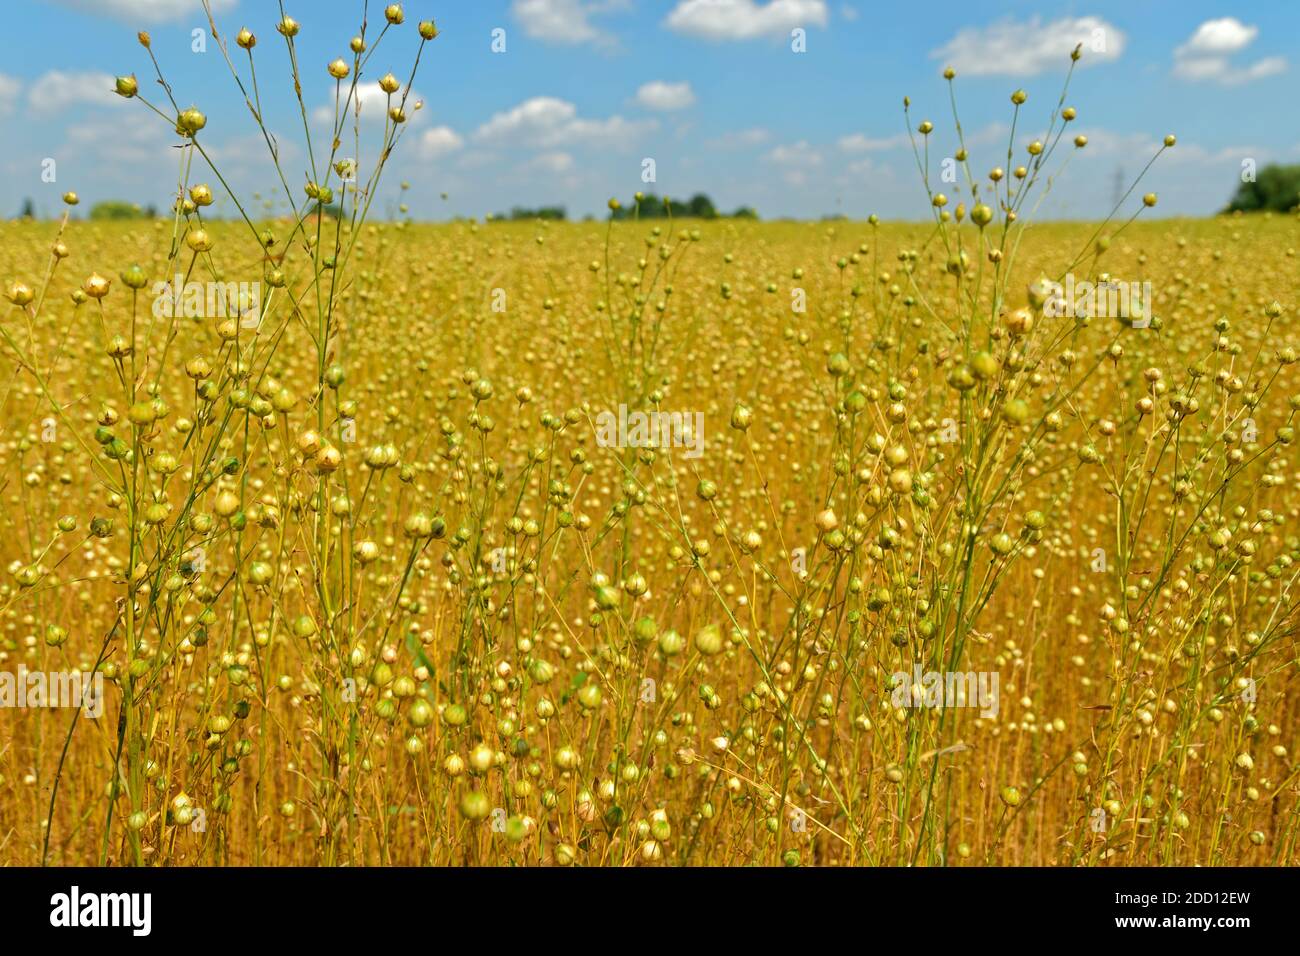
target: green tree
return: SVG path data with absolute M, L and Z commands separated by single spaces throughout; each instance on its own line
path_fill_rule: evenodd
M 96 221 L 120 221 L 146 218 L 139 205 L 119 200 L 107 200 L 96 203 L 90 210 L 89 219 Z
M 718 214 L 713 202 L 707 195 L 701 193 L 693 196 L 687 205 L 688 215 L 697 218 L 712 219 L 717 218 Z
M 1286 166 L 1271 164 L 1260 169 L 1254 180 L 1240 184 L 1225 212 L 1242 211 L 1246 212 L 1269 210 L 1281 212 L 1288 211 L 1300 205 L 1300 164 Z
M 674 218 L 718 219 L 721 215 L 709 195 L 700 192 L 685 201 L 659 196 L 654 193 L 642 194 L 639 202 L 635 197 L 613 213 L 614 220 Z M 757 212 L 751 207 L 744 206 L 730 215 L 734 218 L 758 219 Z
M 509 214 L 499 213 L 492 217 L 492 221 L 530 221 L 539 219 L 554 221 L 565 221 L 567 217 L 567 210 L 562 206 L 545 206 L 534 209 L 520 206 L 514 206 Z

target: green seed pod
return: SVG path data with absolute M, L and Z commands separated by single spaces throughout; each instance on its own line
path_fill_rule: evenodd
M 659 635 L 658 644 L 660 652 L 665 656 L 674 656 L 681 653 L 685 648 L 686 643 L 684 638 L 674 630 L 668 630 L 663 632 Z
M 612 610 L 618 606 L 620 599 L 620 594 L 618 590 L 611 586 L 603 586 L 595 588 L 595 602 L 599 608 L 606 611 Z
M 120 278 L 125 286 L 134 290 L 138 290 L 144 287 L 148 282 L 148 277 L 139 265 L 134 265 L 129 268 L 120 274 Z
M 975 353 L 971 360 L 970 368 L 977 379 L 984 380 L 990 379 L 996 375 L 1000 367 L 998 360 L 990 353 L 986 351 Z
M 542 659 L 535 659 L 529 667 L 529 675 L 535 684 L 545 685 L 555 678 L 555 667 L 547 661 Z
M 435 714 L 433 706 L 423 698 L 417 697 L 412 700 L 407 713 L 407 719 L 411 726 L 418 729 L 429 726 L 433 721 Z
M 589 680 L 578 690 L 577 697 L 579 704 L 584 708 L 590 710 L 598 707 L 602 699 L 602 693 L 598 684 Z
M 725 645 L 724 637 L 719 627 L 715 624 L 709 624 L 699 630 L 695 636 L 695 647 L 702 654 L 706 656 L 713 656 L 721 653 Z
M 947 380 L 949 386 L 958 391 L 968 391 L 976 385 L 976 377 L 971 367 L 967 365 L 956 366 L 949 374 Z
M 477 821 L 486 818 L 491 812 L 491 802 L 488 796 L 481 791 L 474 790 L 464 792 L 459 801 L 459 810 L 462 816 L 471 821 Z
M 636 621 L 633 630 L 633 637 L 636 642 L 643 645 L 652 642 L 657 635 L 657 627 L 653 618 L 647 615 L 642 617 Z
M 176 125 L 177 132 L 191 137 L 206 126 L 206 116 L 194 107 L 190 107 L 179 114 Z

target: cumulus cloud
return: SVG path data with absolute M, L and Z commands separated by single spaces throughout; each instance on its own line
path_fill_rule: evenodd
M 823 164 L 822 154 L 809 145 L 806 140 L 801 139 L 800 142 L 778 146 L 769 152 L 762 158 L 770 163 L 781 167 L 781 178 L 791 186 L 801 187 L 809 185 L 811 173 L 818 172 Z
M 550 174 L 559 175 L 570 172 L 575 168 L 575 161 L 572 155 L 561 151 L 555 151 L 541 154 L 533 158 L 529 163 L 529 167 Z
M 795 27 L 826 26 L 829 16 L 825 0 L 769 0 L 765 3 L 754 0 L 680 0 L 664 21 L 665 26 L 678 33 L 715 41 L 748 40 L 765 37 L 786 37 Z
M 359 105 L 359 116 L 362 123 L 383 124 L 390 104 L 389 94 L 385 93 L 374 80 L 362 80 L 356 88 L 350 104 L 344 98 L 349 90 L 346 85 L 341 88 L 340 101 L 340 110 L 346 114 L 345 129 L 352 123 L 355 108 Z M 317 107 L 312 113 L 313 120 L 321 124 L 333 124 L 335 120 L 335 106 L 332 98 L 329 103 Z M 405 110 L 408 123 L 413 122 L 421 115 L 414 108 L 415 104 L 423 99 L 417 91 L 413 90 L 406 96 Z M 391 105 L 396 105 L 402 101 L 403 91 L 399 89 L 391 98 Z
M 1258 35 L 1258 27 L 1244 24 L 1232 16 L 1204 21 L 1200 24 L 1189 39 L 1174 51 L 1174 74 L 1180 78 L 1191 81 L 1210 81 L 1225 85 L 1237 85 L 1284 72 L 1287 68 L 1287 61 L 1281 56 L 1264 57 L 1244 66 L 1235 66 L 1229 57 L 1246 49 Z
M 21 84 L 18 79 L 4 74 L 0 74 L 0 116 L 6 116 L 12 114 L 21 91 Z
M 663 81 L 652 81 L 641 86 L 637 91 L 636 101 L 645 108 L 661 111 L 672 111 L 687 108 L 695 103 L 695 96 L 688 82 L 671 83 Z
M 250 132 L 233 136 L 217 144 L 207 143 L 204 148 L 213 159 L 227 165 L 236 164 L 252 167 L 258 167 L 271 162 L 270 154 L 263 135 L 259 132 Z M 294 163 L 303 155 L 303 151 L 294 140 L 286 138 L 275 138 L 279 162 L 283 164 Z M 173 134 L 167 133 L 167 145 L 175 145 L 176 140 Z
M 861 186 L 864 181 L 869 181 L 877 185 L 896 183 L 897 179 L 892 166 L 884 165 L 870 157 L 863 157 L 849 163 L 842 174 L 836 177 L 835 182 L 841 186 Z
M 28 103 L 32 109 L 39 112 L 54 111 L 85 105 L 101 106 L 121 104 L 125 101 L 114 92 L 114 77 L 107 73 L 87 71 L 75 72 L 51 70 L 33 82 L 28 90 Z
M 1274 56 L 1260 59 L 1244 67 L 1235 67 L 1225 58 L 1217 57 L 1195 58 L 1177 61 L 1175 65 L 1175 74 L 1181 78 L 1193 81 L 1213 81 L 1225 85 L 1236 85 L 1282 73 L 1287 69 L 1287 62 L 1284 57 Z
M 149 23 L 173 20 L 186 16 L 198 17 L 202 23 L 207 23 L 202 0 L 46 0 L 57 5 L 82 11 L 109 15 L 115 18 L 133 23 Z M 210 0 L 214 15 L 229 11 L 237 5 L 238 0 Z
M 589 43 L 608 46 L 614 43 L 614 37 L 591 22 L 591 16 L 624 8 L 626 4 L 620 0 L 606 0 L 599 2 L 592 0 L 514 0 L 510 11 L 528 36 L 550 43 L 570 45 Z
M 169 147 L 176 143 L 176 136 L 160 123 L 116 123 L 106 120 L 95 120 L 90 122 L 73 124 L 67 132 L 67 143 L 79 153 L 93 156 L 99 161 L 145 170 L 170 170 L 172 187 L 175 187 L 175 169 L 170 167 L 171 157 Z
M 1204 169 L 1208 181 L 1225 167 L 1239 167 L 1242 159 L 1251 158 L 1262 161 L 1274 155 L 1271 149 L 1257 145 L 1229 145 L 1217 148 L 1210 148 L 1197 143 L 1180 140 L 1175 147 L 1165 150 L 1160 160 L 1161 167 L 1192 167 Z M 1148 158 L 1161 150 L 1163 137 L 1145 132 L 1127 132 L 1098 127 L 1081 127 L 1070 132 L 1087 136 L 1088 142 L 1083 159 L 1102 157 L 1107 159 L 1130 160 L 1137 158 Z
M 1118 28 L 1096 16 L 1063 18 L 1046 23 L 1036 16 L 1025 22 L 1004 20 L 983 28 L 968 28 L 961 30 L 944 45 L 931 53 L 931 58 L 941 60 L 960 74 L 1030 76 L 1052 69 L 1061 70 L 1068 64 L 1066 58 L 1075 47 L 1082 44 L 1081 66 L 1116 60 L 1122 54 L 1127 38 Z
M 707 141 L 709 147 L 715 149 L 734 149 L 761 145 L 770 140 L 772 135 L 768 129 L 758 127 L 735 131 L 730 131 Z
M 424 131 L 418 141 L 417 151 L 422 159 L 430 160 L 442 157 L 458 151 L 464 146 L 464 139 L 448 126 L 440 126 Z
M 1258 28 L 1254 26 L 1247 26 L 1232 16 L 1202 22 L 1188 41 L 1178 49 L 1180 55 L 1207 54 L 1226 54 L 1240 51 L 1250 44 L 1258 34 Z
M 509 110 L 495 114 L 474 133 L 475 140 L 488 145 L 511 145 L 547 149 L 585 145 L 599 146 L 614 149 L 625 147 L 645 133 L 658 128 L 658 122 L 653 120 L 631 121 L 617 115 L 602 119 L 579 118 L 575 104 L 553 97 L 541 96 L 529 99 Z
M 821 154 L 806 141 L 801 141 L 789 145 L 783 144 L 777 146 L 766 154 L 765 159 L 778 165 L 795 168 L 805 168 L 821 166 L 823 159 Z
M 870 137 L 861 133 L 856 133 L 840 138 L 838 145 L 843 151 L 856 153 L 888 150 L 907 146 L 909 142 L 907 135 L 902 133 L 886 137 Z

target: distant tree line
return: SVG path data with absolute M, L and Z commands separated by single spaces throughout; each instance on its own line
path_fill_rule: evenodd
M 621 204 L 613 213 L 613 218 L 617 220 L 629 219 L 686 218 L 708 219 L 727 218 L 757 219 L 759 214 L 751 207 L 743 206 L 728 215 L 719 212 L 710 197 L 703 193 L 698 193 L 685 201 L 659 196 L 653 193 L 635 195 L 630 202 Z
M 119 200 L 106 200 L 94 204 L 90 209 L 88 216 L 93 221 L 120 221 L 158 218 L 157 208 L 151 205 L 144 207 L 137 204 Z M 36 206 L 31 198 L 24 199 L 19 215 L 20 219 L 36 219 Z
M 1252 179 L 1240 183 L 1225 212 L 1246 212 L 1272 210 L 1278 212 L 1286 212 L 1300 206 L 1300 164 L 1287 166 L 1271 164 L 1261 168 Z
M 530 221 L 539 219 L 557 221 L 563 221 L 567 219 L 567 212 L 564 206 L 546 206 L 534 209 L 518 206 L 514 206 L 509 213 L 497 213 L 490 218 L 494 221 Z
M 153 206 L 143 207 L 137 204 L 116 200 L 108 200 L 96 203 L 90 208 L 89 219 L 96 221 L 115 221 L 145 219 L 152 219 L 157 217 L 157 211 Z
M 759 214 L 751 207 L 743 206 L 728 215 L 719 212 L 709 196 L 699 192 L 688 200 L 680 200 L 649 193 L 632 197 L 628 202 L 622 204 L 612 213 L 614 220 L 674 218 L 716 219 L 725 218 L 757 219 Z M 491 216 L 492 221 L 531 221 L 539 219 L 555 221 L 566 221 L 568 212 L 564 206 L 547 206 L 536 208 L 516 206 L 507 213 L 498 213 Z M 584 220 L 592 220 L 591 215 Z

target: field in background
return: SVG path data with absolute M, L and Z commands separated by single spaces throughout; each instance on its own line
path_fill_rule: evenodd
M 111 864 L 1295 864 L 1297 860 L 1297 558 L 1297 220 L 1279 216 L 1136 223 L 1103 248 L 1088 224 L 1017 226 L 757 223 L 364 225 L 326 321 L 291 254 L 282 287 L 262 286 L 259 320 L 154 314 L 153 281 L 167 279 L 172 224 L 72 225 L 44 302 L 2 306 L 0 350 L 0 671 L 104 673 L 103 716 L 73 719 L 74 709 L 0 707 L 0 863 Z M 1154 322 L 1052 315 L 1033 280 L 1074 263 L 1079 279 L 1151 283 Z M 261 279 L 270 265 L 243 224 L 207 224 L 211 250 L 178 257 L 197 281 Z M 902 707 L 895 675 L 913 671 L 996 677 L 995 703 L 937 708 L 922 688 Z M 41 288 L 57 224 L 5 225 L 0 273 Z M 640 449 L 601 428 L 620 409 L 703 425 Z M 1014 271 L 994 285 L 989 248 L 1014 248 Z M 104 298 L 71 299 L 93 272 L 113 280 Z M 148 282 L 135 292 L 121 273 L 136 263 Z M 321 221 L 316 244 L 334 243 L 336 223 Z

